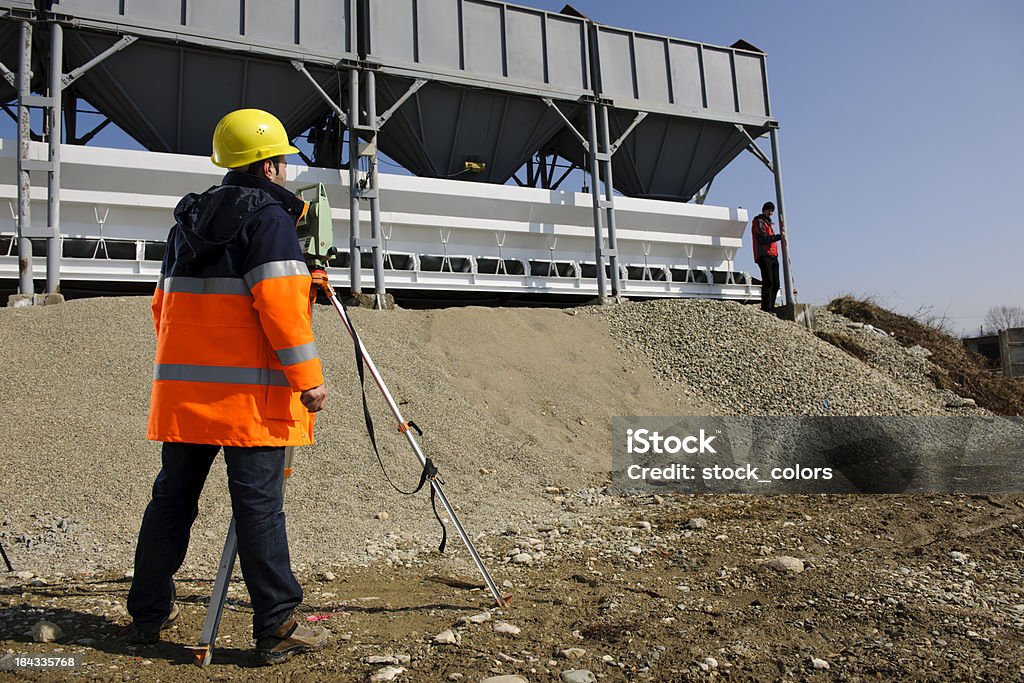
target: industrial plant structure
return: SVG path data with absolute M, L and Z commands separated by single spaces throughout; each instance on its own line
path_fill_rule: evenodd
M 280 117 L 291 135 L 305 137 L 306 165 L 288 167 L 296 186 L 324 183 L 330 198 L 338 256 L 331 274 L 337 285 L 382 296 L 387 290 L 470 291 L 601 297 L 692 296 L 757 300 L 760 288 L 733 263 L 749 224 L 746 210 L 703 204 L 714 176 L 745 150 L 757 155 L 776 177 L 776 202 L 784 212 L 776 119 L 772 116 L 764 53 L 744 42 L 723 47 L 600 25 L 568 7 L 557 13 L 489 0 L 240 0 L 8 0 L 0 3 L 0 95 L 18 124 L 17 138 L 0 140 L 0 192 L 12 209 L 0 222 L 0 277 L 26 291 L 58 292 L 62 282 L 156 283 L 171 210 L 181 195 L 218 183 L 221 172 L 209 162 L 211 130 L 225 113 L 243 107 L 263 108 Z M 97 148 L 86 144 L 113 122 L 145 150 Z M 562 190 L 562 182 L 578 169 L 588 179 L 585 193 Z M 83 101 L 105 118 L 88 131 L 77 114 Z M 410 175 L 378 173 L 382 155 L 400 164 Z M 792 283 L 784 244 L 785 298 L 792 303 Z M 770 139 L 768 154 L 755 141 Z

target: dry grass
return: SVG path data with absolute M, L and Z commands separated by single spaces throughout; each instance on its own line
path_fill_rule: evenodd
M 982 357 L 966 349 L 960 341 L 933 325 L 885 309 L 872 302 L 846 296 L 835 299 L 828 304 L 828 310 L 858 322 L 870 324 L 892 334 L 903 345 L 908 347 L 917 345 L 932 351 L 929 360 L 940 369 L 933 379 L 937 387 L 952 390 L 959 395 L 976 400 L 977 404 L 999 415 L 1015 416 L 1024 415 L 1024 382 L 996 375 L 986 368 Z

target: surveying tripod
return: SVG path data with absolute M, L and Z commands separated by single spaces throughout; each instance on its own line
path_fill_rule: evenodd
M 498 589 L 443 490 L 440 476 L 433 464 L 423 453 L 413 433 L 413 429 L 419 430 L 414 423 L 405 420 L 358 335 L 345 307 L 338 298 L 328 280 L 326 272 L 315 268 L 311 273 L 313 280 L 311 299 L 315 299 L 318 292 L 322 291 L 341 317 L 343 324 L 354 342 L 360 379 L 362 380 L 364 364 L 387 403 L 397 423 L 398 430 L 403 433 L 423 468 L 420 483 L 415 492 L 427 481 L 431 487 L 431 500 L 439 500 L 468 550 L 488 589 L 500 607 L 506 606 L 511 596 L 502 594 Z M 234 517 L 229 527 L 201 636 L 198 645 L 192 648 L 195 664 L 203 668 L 212 661 L 213 647 L 225 605 L 227 593 L 237 554 L 237 540 Z M 364 412 L 371 441 L 376 452 L 376 442 L 364 392 L 363 397 Z M 286 483 L 292 472 L 293 448 L 287 447 L 284 474 Z M 441 550 L 445 546 L 442 539 Z

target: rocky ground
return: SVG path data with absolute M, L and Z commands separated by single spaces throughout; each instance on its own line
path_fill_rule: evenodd
M 424 555 L 406 567 L 336 566 L 304 576 L 307 612 L 334 633 L 333 643 L 319 653 L 296 658 L 272 670 L 257 668 L 249 632 L 251 616 L 240 581 L 234 583 L 213 664 L 202 674 L 191 665 L 189 650 L 201 628 L 210 582 L 208 576 L 189 571 L 178 581 L 183 615 L 158 646 L 134 647 L 117 635 L 128 621 L 123 607 L 130 580 L 118 573 L 4 580 L 0 588 L 0 629 L 8 652 L 80 654 L 84 665 L 71 675 L 104 680 L 355 680 L 478 681 L 505 674 L 529 681 L 654 680 L 1019 680 L 1024 674 L 1024 500 L 1017 498 L 804 497 L 710 497 L 618 498 L 593 489 L 563 496 L 566 513 L 550 523 L 480 539 L 479 546 L 496 580 L 513 596 L 509 608 L 496 609 L 473 572 Z M 59 643 L 34 643 L 29 629 L 44 618 L 63 630 Z M 53 675 L 37 672 L 24 677 L 43 681 Z
M 445 472 L 449 492 L 497 584 L 514 597 L 508 607 L 497 609 L 454 533 L 445 556 L 436 554 L 438 531 L 424 497 L 403 499 L 386 487 L 365 442 L 348 344 L 323 308 L 316 314 L 318 341 L 331 381 L 333 400 L 318 423 L 318 446 L 303 450 L 286 501 L 295 565 L 306 590 L 305 611 L 335 636 L 327 648 L 272 669 L 256 667 L 245 589 L 236 575 L 212 666 L 200 673 L 186 648 L 197 640 L 227 519 L 222 477 L 212 473 L 178 589 L 183 614 L 158 646 L 135 648 L 122 637 L 134 534 L 155 468 L 156 448 L 143 440 L 152 334 L 143 298 L 71 302 L 58 308 L 0 311 L 0 341 L 18 372 L 0 375 L 1 495 L 0 540 L 19 571 L 0 575 L 0 653 L 79 654 L 83 667 L 71 672 L 19 671 L 27 679 L 163 680 L 340 680 L 479 681 L 503 675 L 529 681 L 648 680 L 1020 680 L 1024 675 L 1024 498 L 1009 496 L 621 496 L 608 489 L 610 416 L 708 414 L 987 414 L 932 384 L 927 356 L 876 331 L 819 311 L 819 328 L 856 339 L 860 358 L 750 307 L 711 301 L 650 302 L 599 309 L 356 312 L 356 322 L 403 409 L 428 430 L 423 444 Z M 385 459 L 402 476 L 416 478 L 403 452 L 385 439 Z M 388 430 L 381 410 L 377 433 Z

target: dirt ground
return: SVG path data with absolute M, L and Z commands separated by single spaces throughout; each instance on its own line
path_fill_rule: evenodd
M 0 373 L 0 464 L 16 476 L 0 476 L 0 537 L 21 573 L 0 573 L 0 679 L 133 681 L 276 680 L 301 681 L 481 681 L 501 674 L 539 681 L 1024 680 L 1024 496 L 807 496 L 617 495 L 602 484 L 610 468 L 611 416 L 715 414 L 722 391 L 774 397 L 782 379 L 739 389 L 729 380 L 704 381 L 724 365 L 751 382 L 762 359 L 751 329 L 775 339 L 774 365 L 791 365 L 785 380 L 808 397 L 846 377 L 898 406 L 921 382 L 891 377 L 919 363 L 893 342 L 888 363 L 865 367 L 801 329 L 737 306 L 722 304 L 728 329 L 708 331 L 710 304 L 640 307 L 628 311 L 632 340 L 651 341 L 650 327 L 668 328 L 663 347 L 636 351 L 596 316 L 553 310 L 356 311 L 354 317 L 403 410 L 428 429 L 422 442 L 451 483 L 447 491 L 497 584 L 513 596 L 509 606 L 497 609 L 455 533 L 444 556 L 431 551 L 438 533 L 425 496 L 400 498 L 386 486 L 365 437 L 350 341 L 324 309 L 316 316 L 318 347 L 331 378 L 333 399 L 317 421 L 317 444 L 302 451 L 286 499 L 293 564 L 307 593 L 303 609 L 334 634 L 327 648 L 271 668 L 259 666 L 250 634 L 251 612 L 240 576 L 235 577 L 212 664 L 202 671 L 192 663 L 229 514 L 222 472 L 212 474 L 177 588 L 183 615 L 156 647 L 133 647 L 123 635 L 135 533 L 157 465 L 158 448 L 143 439 L 154 348 L 146 299 L 129 298 L 74 301 L 60 307 L 0 311 L 0 342 L 15 373 Z M 4 670 L 10 654 L 77 655 L 83 666 L 72 671 Z M 379 419 L 384 459 L 408 484 L 407 448 Z M 728 352 L 679 356 L 674 344 L 686 329 L 690 340 L 730 339 Z M 36 643 L 30 631 L 44 619 L 64 632 L 55 642 Z M 686 365 L 688 383 L 667 379 L 664 364 Z M 370 396 L 371 409 L 382 416 L 380 400 Z
M 85 665 L 74 672 L 18 672 L 26 680 L 53 680 L 69 677 L 116 681 L 309 680 L 365 681 L 389 667 L 380 660 L 404 670 L 395 681 L 479 680 L 502 674 L 519 674 L 529 681 L 557 681 L 565 670 L 588 669 L 600 680 L 688 681 L 834 680 L 1009 681 L 1024 678 L 1024 530 L 1024 499 L 1013 497 L 807 496 L 716 496 L 616 497 L 599 492 L 585 497 L 567 496 L 564 505 L 582 511 L 577 524 L 536 529 L 545 556 L 528 567 L 492 560 L 491 574 L 514 595 L 508 608 L 497 609 L 471 567 L 456 573 L 438 557 L 428 558 L 421 567 L 337 567 L 333 577 L 304 576 L 307 614 L 321 616 L 334 637 L 327 648 L 271 668 L 260 667 L 251 649 L 250 612 L 241 583 L 234 585 L 212 664 L 204 671 L 194 667 L 189 649 L 202 627 L 211 576 L 184 575 L 178 584 L 182 615 L 157 646 L 134 648 L 119 633 L 128 621 L 122 610 L 130 580 L 115 574 L 66 578 L 45 586 L 6 579 L 0 592 L 0 651 L 81 654 Z M 85 645 L 40 644 L 21 633 L 42 617 L 63 627 L 66 643 L 88 638 Z M 510 535 L 483 540 L 499 559 L 525 540 Z M 769 561 L 780 556 L 800 558 L 804 568 L 800 573 L 775 569 Z M 457 633 L 457 644 L 434 644 L 434 637 L 448 628 Z M 519 635 L 495 633 L 492 626 L 503 621 L 520 628 Z M 488 610 L 490 620 L 475 624 L 465 619 Z M 450 554 L 467 555 L 455 538 Z

